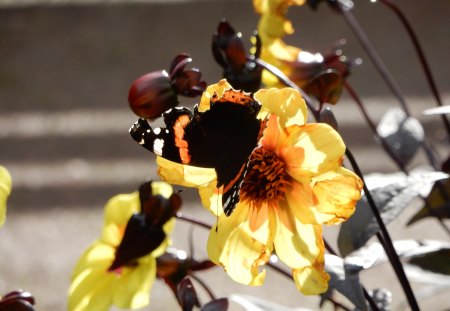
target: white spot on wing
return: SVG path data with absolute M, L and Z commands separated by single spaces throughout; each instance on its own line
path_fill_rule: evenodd
M 157 155 L 162 156 L 162 152 L 164 145 L 164 140 L 162 139 L 155 139 L 154 141 L 153 148 L 153 152 Z
M 159 135 L 161 131 L 161 128 L 156 128 L 152 131 L 157 135 Z

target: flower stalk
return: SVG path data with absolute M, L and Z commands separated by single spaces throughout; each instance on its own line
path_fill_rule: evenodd
M 411 40 L 415 50 L 419 58 L 420 63 L 425 75 L 430 88 L 438 106 L 443 106 L 442 100 L 436 83 L 433 76 L 428 62 L 426 58 L 421 45 L 416 34 L 408 20 L 404 14 L 399 7 L 395 4 L 388 0 L 379 0 L 382 4 L 393 10 L 398 17 L 405 28 Z M 450 123 L 444 113 L 441 117 L 450 140 Z

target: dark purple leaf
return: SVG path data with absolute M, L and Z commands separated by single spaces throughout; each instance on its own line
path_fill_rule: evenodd
M 227 298 L 221 298 L 219 299 L 213 300 L 204 305 L 201 309 L 201 311 L 224 311 L 228 310 L 229 303 Z

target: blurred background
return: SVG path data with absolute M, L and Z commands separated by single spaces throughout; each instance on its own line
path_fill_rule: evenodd
M 70 281 L 71 270 L 83 251 L 100 233 L 104 203 L 115 194 L 132 192 L 147 178 L 157 178 L 153 155 L 136 144 L 127 132 L 137 117 L 128 109 L 127 94 L 132 82 L 139 76 L 150 71 L 168 69 L 173 56 L 186 51 L 193 59 L 192 65 L 199 68 L 210 85 L 221 78 L 221 69 L 214 61 L 211 51 L 211 38 L 221 18 L 225 18 L 247 39 L 255 29 L 258 21 L 250 0 L 170 1 L 90 1 L 0 0 L 0 164 L 9 168 L 13 179 L 13 190 L 8 202 L 7 222 L 0 232 L 0 295 L 19 288 L 30 291 L 37 300 L 36 310 L 58 311 L 66 309 L 66 294 Z M 439 116 L 422 116 L 422 110 L 436 106 L 412 45 L 399 21 L 392 12 L 380 4 L 367 1 L 356 1 L 353 12 L 406 96 L 414 116 L 422 122 L 428 139 L 442 159 L 448 156 L 448 143 Z M 382 80 L 344 19 L 323 3 L 316 12 L 306 6 L 290 8 L 289 15 L 297 31 L 285 41 L 311 52 L 325 52 L 342 37 L 348 41 L 344 49 L 346 56 L 362 58 L 363 64 L 354 70 L 349 81 L 365 102 L 373 119 L 378 122 L 387 108 L 399 105 Z M 450 104 L 450 22 L 450 2 L 445 0 L 393 1 L 402 9 L 413 26 L 424 49 L 445 104 Z M 374 140 L 358 109 L 346 94 L 334 109 L 342 136 L 355 155 L 364 173 L 393 172 L 396 168 Z M 293 283 L 270 270 L 263 288 L 250 288 L 234 283 L 218 268 L 200 275 L 208 282 L 219 297 L 239 293 L 262 297 L 288 306 L 318 309 L 318 297 L 305 297 L 297 292 Z M 412 238 L 449 239 L 434 220 L 425 220 L 406 228 L 407 219 L 421 206 L 417 205 L 387 227 L 395 239 Z M 404 297 L 390 266 L 386 265 L 363 273 L 363 283 L 369 288 L 386 287 L 394 293 L 394 310 L 404 310 Z M 177 309 L 171 292 L 159 281 L 152 292 L 151 310 Z M 183 194 L 185 212 L 212 223 L 216 220 L 200 208 L 195 191 L 185 190 Z M 423 310 L 450 310 L 448 291 L 431 299 L 420 299 Z M 208 232 L 200 228 L 195 230 L 195 256 L 206 258 L 205 242 Z M 188 250 L 188 225 L 179 223 L 175 233 L 175 246 Z M 337 228 L 328 228 L 325 235 L 334 246 Z M 409 168 L 427 163 L 423 154 L 418 154 Z

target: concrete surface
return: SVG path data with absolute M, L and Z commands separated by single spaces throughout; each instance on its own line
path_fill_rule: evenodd
M 0 6 L 0 163 L 10 169 L 13 179 L 13 192 L 9 201 L 6 225 L 0 230 L 0 294 L 20 287 L 33 293 L 37 300 L 37 310 L 58 311 L 65 309 L 70 272 L 78 257 L 89 243 L 98 236 L 102 220 L 102 206 L 113 194 L 133 191 L 147 177 L 157 178 L 152 155 L 141 148 L 129 137 L 128 128 L 136 118 L 128 109 L 126 100 L 129 86 L 134 79 L 145 72 L 166 68 L 177 53 L 188 52 L 194 59 L 193 65 L 200 68 L 209 83 L 216 82 L 220 76 L 219 66 L 215 64 L 210 51 L 211 37 L 220 18 L 225 17 L 246 37 L 252 33 L 258 20 L 249 1 L 202 1 L 171 3 L 93 3 L 81 6 L 73 4 L 50 6 L 38 1 L 21 6 L 7 5 L 5 1 Z M 423 122 L 428 137 L 442 159 L 448 155 L 448 148 L 439 118 L 421 116 L 421 110 L 435 106 L 408 38 L 394 15 L 381 6 L 365 1 L 357 1 L 355 14 L 408 98 L 413 114 Z M 291 9 L 290 14 L 297 32 L 287 40 L 309 51 L 324 51 L 340 38 L 348 38 L 346 54 L 352 57 L 363 57 L 364 63 L 351 75 L 350 82 L 363 98 L 373 119 L 378 122 L 386 109 L 397 104 L 367 58 L 356 39 L 342 19 L 323 4 L 317 13 L 305 7 Z M 450 1 L 404 0 L 395 2 L 403 8 L 417 32 L 446 103 L 450 104 L 449 27 Z M 360 113 L 346 95 L 340 104 L 333 108 L 339 122 L 341 134 L 359 161 L 364 172 L 391 172 L 396 168 L 375 142 Z M 217 268 L 201 276 L 209 281 L 219 297 L 238 292 L 261 297 L 293 307 L 318 309 L 318 297 L 305 297 L 298 293 L 291 283 L 270 270 L 263 288 L 250 288 L 233 283 Z M 417 202 L 388 228 L 395 239 L 416 238 L 449 239 L 434 220 L 426 220 L 405 229 L 405 223 L 419 206 Z M 394 310 L 404 310 L 404 296 L 389 266 L 383 266 L 363 274 L 363 283 L 369 288 L 386 287 L 394 293 Z M 152 293 L 152 310 L 176 310 L 171 293 L 159 282 Z M 214 220 L 198 205 L 194 191 L 184 191 L 185 211 L 213 224 Z M 450 306 L 447 291 L 436 297 L 419 300 L 423 310 L 448 310 Z M 208 233 L 196 228 L 196 255 L 205 257 L 204 242 Z M 175 245 L 186 249 L 185 235 L 190 226 L 179 224 L 175 236 Z M 337 228 L 327 228 L 326 237 L 334 246 Z M 410 167 L 427 163 L 421 151 Z M 412 284 L 418 292 L 421 288 L 419 284 Z

